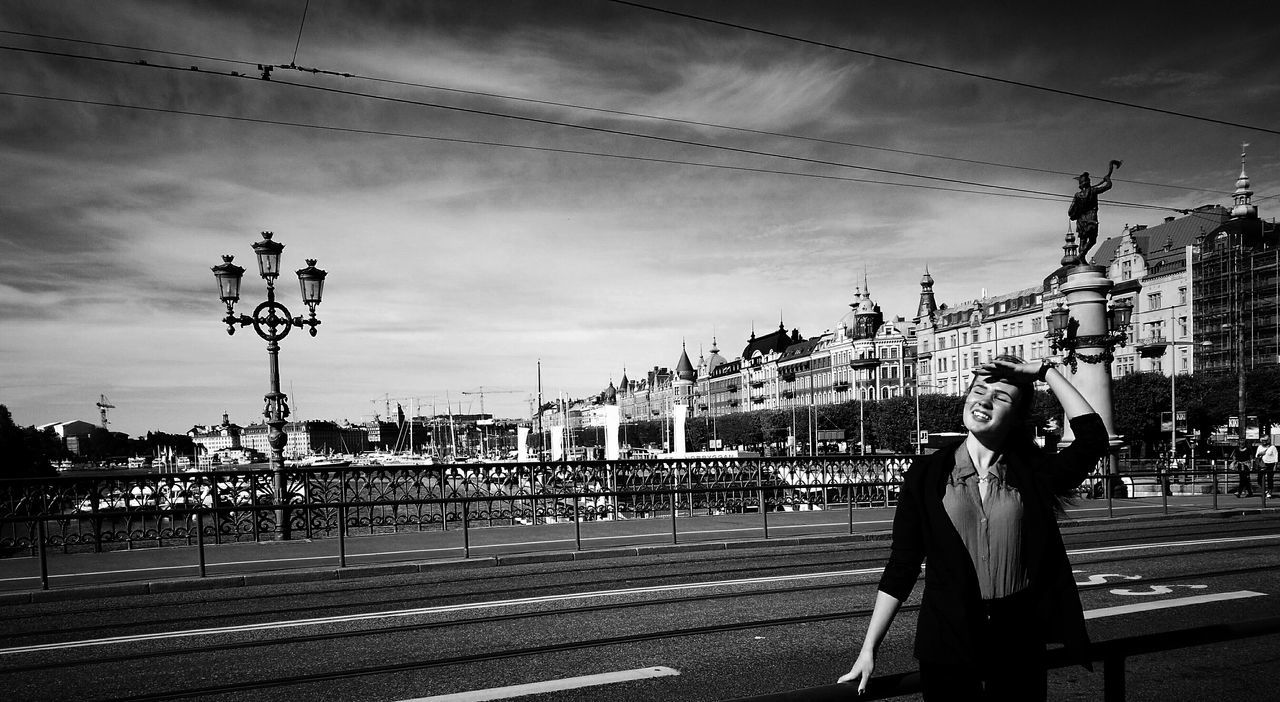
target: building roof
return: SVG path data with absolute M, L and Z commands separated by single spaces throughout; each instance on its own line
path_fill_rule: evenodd
M 1199 237 L 1218 228 L 1231 217 L 1230 211 L 1219 205 L 1207 205 L 1195 209 L 1185 216 L 1178 218 L 1170 217 L 1160 224 L 1152 226 L 1138 225 L 1119 237 L 1111 237 L 1099 243 L 1093 258 L 1094 265 L 1108 266 L 1115 260 L 1117 249 L 1126 234 L 1131 235 L 1150 266 L 1154 261 L 1169 257 L 1181 257 L 1186 246 L 1195 245 Z M 1172 253 L 1163 255 L 1167 251 Z
M 783 352 L 789 345 L 803 340 L 798 331 L 794 330 L 789 334 L 781 322 L 779 328 L 771 333 L 758 337 L 753 333 L 741 355 L 742 359 L 750 359 L 758 352 L 764 355 Z

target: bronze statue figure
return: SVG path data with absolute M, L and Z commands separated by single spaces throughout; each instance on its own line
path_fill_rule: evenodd
M 1106 174 L 1096 186 L 1091 185 L 1089 172 L 1085 172 L 1076 178 L 1080 188 L 1074 196 L 1068 212 L 1069 218 L 1076 223 L 1076 229 L 1080 244 L 1079 259 L 1081 263 L 1087 263 L 1087 254 L 1096 243 L 1098 232 L 1098 195 L 1112 188 L 1111 174 L 1123 164 L 1121 160 L 1111 160 Z

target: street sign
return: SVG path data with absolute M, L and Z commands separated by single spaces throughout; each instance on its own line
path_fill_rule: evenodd
M 844 430 L 836 429 L 830 429 L 826 430 L 820 429 L 817 432 L 817 437 L 818 441 L 828 441 L 826 442 L 840 441 L 844 440 L 845 436 Z

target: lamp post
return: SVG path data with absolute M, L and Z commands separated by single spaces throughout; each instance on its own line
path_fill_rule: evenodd
M 1159 337 L 1146 340 L 1139 344 L 1135 348 L 1143 358 L 1158 358 L 1164 356 L 1168 348 L 1176 346 L 1211 346 L 1212 342 L 1206 341 L 1200 342 L 1167 340 Z M 1171 404 L 1170 453 L 1170 462 L 1174 461 L 1176 456 L 1176 428 L 1177 424 L 1175 379 L 1177 374 L 1176 364 L 1171 357 L 1170 380 Z
M 286 395 L 280 392 L 279 373 L 279 341 L 287 336 L 292 328 L 308 326 L 311 337 L 316 335 L 320 321 L 316 317 L 316 307 L 320 303 L 327 272 L 315 267 L 316 259 L 307 259 L 307 267 L 296 271 L 300 284 L 302 300 L 309 308 L 309 318 L 291 317 L 289 310 L 276 300 L 274 285 L 280 271 L 280 259 L 284 245 L 273 240 L 273 232 L 262 232 L 262 239 L 252 244 L 258 263 L 260 275 L 267 283 L 267 299 L 255 308 L 252 315 L 235 315 L 234 306 L 239 299 L 241 279 L 246 269 L 234 264 L 232 255 L 224 255 L 222 264 L 211 267 L 219 286 L 221 301 L 226 304 L 227 314 L 221 321 L 227 325 L 227 334 L 234 334 L 237 324 L 241 327 L 252 325 L 256 333 L 267 342 L 270 387 L 264 398 L 266 404 L 264 414 L 268 428 L 269 464 L 273 474 L 277 504 L 277 522 L 283 539 L 290 537 L 286 478 L 283 467 L 283 450 L 287 443 L 287 436 L 283 429 L 290 411 Z
M 850 367 L 855 371 L 859 371 L 866 370 L 873 371 L 881 365 L 881 360 L 874 356 L 853 358 L 850 362 Z M 864 418 L 864 404 L 865 386 L 859 386 L 859 417 L 860 455 L 864 455 L 866 447 L 865 439 Z M 862 374 L 858 372 L 857 382 L 862 380 Z
M 923 454 L 923 443 L 922 439 L 923 435 L 921 420 L 920 402 L 921 388 L 926 387 L 932 390 L 942 387 L 942 384 L 936 381 L 921 385 L 920 378 L 917 368 L 916 375 L 915 399 L 916 439 L 917 449 L 920 454 Z

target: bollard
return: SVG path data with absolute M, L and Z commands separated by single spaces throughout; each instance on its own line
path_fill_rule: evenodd
M 41 578 L 41 590 L 49 590 L 49 579 L 46 546 L 46 528 L 43 519 L 37 520 L 37 537 Z
M 203 510 L 197 510 L 195 515 L 196 517 L 197 542 L 199 577 L 203 578 L 206 577 L 206 557 L 203 530 Z

